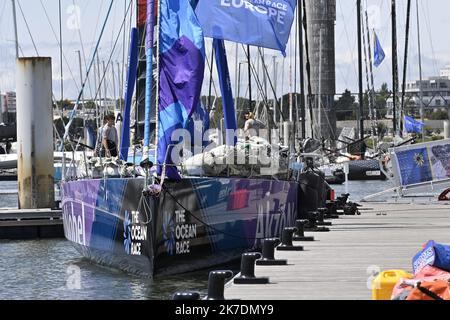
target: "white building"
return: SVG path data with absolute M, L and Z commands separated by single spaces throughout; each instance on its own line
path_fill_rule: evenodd
M 16 104 L 16 93 L 14 92 L 8 92 L 4 94 L 0 94 L 0 123 L 5 123 L 14 122 L 15 120 L 15 116 L 17 111 Z
M 442 69 L 441 68 L 440 75 L 441 77 L 445 77 L 450 78 L 450 65 L 447 65 L 447 66 Z
M 16 93 L 14 92 L 8 92 L 7 91 L 6 96 L 7 112 L 11 113 L 15 113 L 17 112 L 16 101 Z
M 450 106 L 450 66 L 448 66 L 440 71 L 440 77 L 431 77 L 420 82 L 419 80 L 407 82 L 406 87 L 406 103 L 409 110 L 412 110 L 415 115 L 419 115 L 421 106 L 420 97 L 420 91 L 422 91 L 422 102 L 424 109 L 431 109 L 435 110 L 442 109 L 448 109 Z M 393 118 L 393 99 L 391 98 L 387 100 L 387 118 Z M 398 106 L 400 106 L 401 93 L 399 93 L 399 99 Z
M 7 110 L 6 99 L 6 95 L 2 94 L 0 94 L 0 123 L 2 123 L 6 122 L 7 118 Z

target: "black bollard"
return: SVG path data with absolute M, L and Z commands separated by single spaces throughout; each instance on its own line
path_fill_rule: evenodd
M 172 296 L 172 300 L 187 300 L 200 300 L 200 294 L 197 292 L 177 292 Z
M 318 219 L 319 212 L 309 212 L 308 215 L 308 225 L 305 225 L 304 229 L 305 231 L 314 232 L 328 232 L 331 230 L 330 229 L 325 227 L 321 227 L 317 226 L 316 222 Z
M 287 265 L 287 260 L 279 260 L 275 259 L 274 253 L 275 251 L 275 247 L 280 243 L 280 239 L 276 238 L 271 238 L 273 239 L 264 239 L 263 241 L 262 254 L 262 259 L 256 261 L 256 265 L 265 266 L 286 265 Z
M 208 294 L 205 300 L 225 300 L 224 295 L 224 291 L 225 283 L 226 279 L 228 279 L 233 277 L 233 272 L 231 271 L 213 271 L 209 273 L 208 290 Z
M 308 222 L 305 220 L 297 220 L 296 223 L 297 232 L 293 234 L 293 241 L 314 241 L 314 237 L 304 235 L 304 230 L 305 224 Z
M 255 275 L 255 261 L 261 258 L 261 253 L 245 253 L 242 255 L 241 266 L 241 276 L 234 279 L 234 284 L 269 284 L 269 278 L 265 277 L 261 277 L 257 278 Z
M 289 227 L 284 229 L 282 233 L 282 237 L 281 241 L 282 241 L 281 245 L 277 248 L 277 250 L 282 251 L 303 251 L 303 247 L 301 246 L 294 246 L 292 242 L 294 233 L 297 232 L 297 228 L 296 228 Z
M 326 200 L 326 206 L 328 210 L 328 212 L 326 216 L 329 219 L 339 219 L 339 215 L 337 214 L 337 210 L 336 203 L 337 202 L 333 201 L 328 200 L 327 202 Z
M 332 223 L 330 222 L 326 222 L 324 221 L 326 213 L 328 212 L 328 209 L 326 208 L 319 208 L 318 211 L 318 220 L 317 225 L 320 226 L 332 226 Z

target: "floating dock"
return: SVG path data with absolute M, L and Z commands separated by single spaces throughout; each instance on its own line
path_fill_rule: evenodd
M 63 238 L 64 236 L 62 214 L 62 210 L 40 209 L 25 210 L 13 209 L 0 209 L 0 239 L 15 240 L 37 239 L 50 238 Z
M 305 251 L 297 252 L 276 251 L 275 258 L 288 260 L 288 266 L 255 266 L 255 277 L 269 277 L 270 283 L 266 285 L 236 285 L 231 281 L 227 283 L 225 290 L 225 299 L 256 300 L 371 300 L 370 284 L 376 272 L 395 269 L 412 272 L 412 257 L 421 250 L 421 246 L 429 240 L 434 240 L 440 243 L 450 244 L 450 205 L 436 204 L 395 204 L 365 203 L 361 216 L 344 216 L 334 221 L 329 233 L 306 233 L 315 237 L 316 242 L 294 242 L 294 244 L 304 246 Z

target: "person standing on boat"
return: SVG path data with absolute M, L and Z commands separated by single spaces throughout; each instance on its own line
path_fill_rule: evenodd
M 108 115 L 105 117 L 106 123 L 102 129 L 102 151 L 101 153 L 102 157 L 118 157 L 118 135 L 117 130 L 114 125 L 115 121 L 115 115 Z
M 256 137 L 260 136 L 260 130 L 266 129 L 266 127 L 260 120 L 256 119 L 254 114 L 252 112 L 248 112 L 245 114 L 245 118 L 244 133 L 247 140 L 251 137 L 256 136 Z

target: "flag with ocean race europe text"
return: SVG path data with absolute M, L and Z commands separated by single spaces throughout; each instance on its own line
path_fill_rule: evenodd
M 205 36 L 217 39 L 225 40 L 277 50 L 281 51 L 285 56 L 286 46 L 292 27 L 297 0 L 200 0 L 196 9 L 196 13 L 204 32 Z
M 374 48 L 374 65 L 375 67 L 379 67 L 384 60 L 385 58 L 385 53 L 382 47 L 378 37 L 376 33 L 374 32 L 375 45 Z
M 159 124 L 157 157 L 159 165 L 167 164 L 166 176 L 171 179 L 178 179 L 179 175 L 171 156 L 173 145 L 181 141 L 172 141 L 172 133 L 178 129 L 187 129 L 189 120 L 199 104 L 205 68 L 205 44 L 202 30 L 190 2 L 185 0 L 160 0 L 160 73 L 159 96 Z M 158 173 L 162 174 L 162 168 L 158 165 Z

